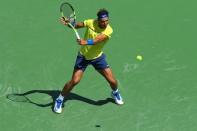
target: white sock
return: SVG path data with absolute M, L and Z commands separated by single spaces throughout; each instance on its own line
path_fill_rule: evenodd
M 64 96 L 63 96 L 60 94 L 58 98 L 59 99 L 62 101 L 64 100 Z
M 115 93 L 116 93 L 120 90 L 117 89 L 112 92 Z

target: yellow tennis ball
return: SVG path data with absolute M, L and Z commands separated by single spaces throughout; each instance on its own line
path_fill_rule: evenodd
M 142 59 L 144 58 L 140 55 L 137 55 L 136 59 L 140 61 L 144 60 Z

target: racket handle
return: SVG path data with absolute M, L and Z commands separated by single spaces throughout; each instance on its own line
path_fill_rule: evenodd
M 80 39 L 80 37 L 76 29 L 74 28 L 76 27 L 72 27 L 74 26 L 70 23 L 68 23 L 68 26 L 72 28 L 76 35 L 77 39 Z
M 76 31 L 76 35 L 77 39 L 81 39 L 78 33 Z

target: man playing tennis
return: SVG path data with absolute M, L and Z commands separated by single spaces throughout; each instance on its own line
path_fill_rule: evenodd
M 108 82 L 112 90 L 112 96 L 115 101 L 116 104 L 121 105 L 124 103 L 122 98 L 118 90 L 117 80 L 115 78 L 112 72 L 112 71 L 107 63 L 105 58 L 105 54 L 102 51 L 102 49 L 106 43 L 111 37 L 111 35 L 113 31 L 110 25 L 109 24 L 109 14 L 107 10 L 105 9 L 100 9 L 97 14 L 97 19 L 90 19 L 86 20 L 83 22 L 79 22 L 75 24 L 75 28 L 81 28 L 86 27 L 86 31 L 85 34 L 84 39 L 81 39 L 77 40 L 78 44 L 82 46 L 81 47 L 78 54 L 74 68 L 73 74 L 71 80 L 66 83 L 62 91 L 57 99 L 56 99 L 54 107 L 54 112 L 59 113 L 63 112 L 62 111 L 62 106 L 64 98 L 65 97 L 66 97 L 73 88 L 73 87 L 79 83 L 87 66 L 92 65 Z M 62 18 L 61 19 L 61 23 L 65 25 L 69 24 Z

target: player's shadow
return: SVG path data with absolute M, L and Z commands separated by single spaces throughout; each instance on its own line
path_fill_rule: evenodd
M 33 104 L 40 107 L 46 107 L 51 106 L 53 108 L 54 103 L 56 98 L 59 96 L 60 92 L 59 90 L 32 90 L 27 92 L 19 94 L 13 94 L 16 95 L 21 96 L 25 96 L 27 99 L 28 98 L 28 99 L 29 103 Z M 71 92 L 72 93 L 69 93 L 67 97 L 66 96 L 64 102 L 68 101 L 69 100 L 76 100 L 80 101 L 93 105 L 99 106 L 109 103 L 109 102 L 114 103 L 115 103 L 113 99 L 111 98 L 107 98 L 103 100 L 99 100 L 97 101 L 87 98 Z M 27 95 L 34 94 L 36 93 L 39 93 L 46 94 L 50 96 L 51 96 L 52 100 L 51 102 L 43 104 L 37 103 L 33 101 L 29 98 L 28 97 L 29 96 Z

